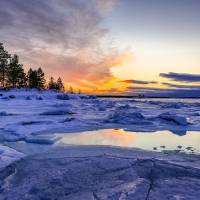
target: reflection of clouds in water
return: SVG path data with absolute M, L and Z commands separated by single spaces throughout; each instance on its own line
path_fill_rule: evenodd
M 80 134 L 72 134 L 60 135 L 58 136 L 62 138 L 59 141 L 59 143 L 64 144 L 68 144 L 87 145 L 110 145 L 117 146 L 132 147 L 134 142 L 135 134 L 130 133 L 122 130 L 106 129 L 104 130 L 94 131 L 88 132 L 84 132 Z
M 107 145 L 127 147 L 132 147 L 144 149 L 148 150 L 152 150 L 156 148 L 158 150 L 163 150 L 160 146 L 165 146 L 164 150 L 174 150 L 181 149 L 178 147 L 182 146 L 181 150 L 188 150 L 188 147 L 194 149 L 195 152 L 200 152 L 200 146 L 199 148 L 200 140 L 200 136 L 199 132 L 195 132 L 189 131 L 185 136 L 179 136 L 174 134 L 169 131 L 161 131 L 150 133 L 132 132 L 128 132 L 121 129 L 117 130 L 113 129 L 107 129 L 103 130 L 99 130 L 95 131 L 84 132 L 77 134 L 67 134 L 63 135 L 61 134 L 57 134 L 58 138 L 62 138 L 57 142 L 61 144 L 84 145 Z

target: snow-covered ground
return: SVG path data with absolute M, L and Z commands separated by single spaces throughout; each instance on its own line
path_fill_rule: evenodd
M 0 92 L 3 96 L 0 97 L 0 139 L 3 140 L 12 141 L 23 140 L 30 136 L 47 133 L 48 134 L 60 132 L 75 132 L 93 130 L 107 128 L 123 128 L 132 131 L 148 131 L 169 130 L 176 134 L 183 135 L 189 130 L 194 131 L 200 131 L 200 100 L 196 99 L 192 100 L 175 100 L 177 101 L 166 99 L 168 100 L 120 99 L 94 99 L 84 95 L 81 96 L 77 95 L 61 94 L 53 92 L 23 91 L 17 91 L 13 90 L 8 92 Z
M 90 160 L 86 155 L 85 159 L 80 158 L 76 154 L 83 156 L 84 147 L 77 147 L 76 151 L 72 151 L 70 146 L 64 147 L 59 145 L 60 136 L 56 137 L 62 133 L 69 134 L 104 129 L 120 129 L 136 132 L 144 132 L 165 131 L 167 130 L 178 137 L 182 137 L 189 131 L 196 131 L 200 133 L 200 99 L 101 99 L 86 95 L 66 94 L 58 93 L 50 91 L 43 92 L 39 92 L 35 90 L 13 90 L 8 92 L 0 91 L 0 169 L 2 172 L 0 176 L 0 199 L 24 199 L 22 197 L 27 190 L 34 190 L 25 199 L 40 199 L 33 195 L 40 189 L 32 187 L 35 184 L 45 184 L 37 181 L 37 177 L 43 179 L 45 175 L 42 172 L 46 170 L 46 166 L 50 165 L 49 173 L 55 173 L 50 181 L 55 181 L 55 184 L 63 184 L 64 179 L 60 179 L 57 172 L 52 169 L 57 166 L 62 172 L 62 176 L 68 177 L 66 180 L 78 173 L 77 180 L 73 180 L 65 185 L 66 189 L 69 199 L 79 199 L 77 195 L 83 195 L 85 199 L 132 199 L 133 195 L 139 194 L 137 199 L 194 199 L 200 189 L 199 172 L 200 168 L 199 159 L 199 155 L 184 155 L 176 153 L 168 155 L 168 153 L 149 152 L 140 150 L 129 150 L 128 158 L 132 155 L 131 160 L 124 158 L 120 158 L 125 150 L 121 149 L 113 150 L 113 148 L 97 147 L 94 146 L 89 148 L 88 156 L 92 157 Z M 21 180 L 20 168 L 26 173 L 31 170 L 29 179 L 34 179 L 30 186 L 26 185 L 29 178 Z M 96 169 L 96 173 L 95 180 L 92 179 L 89 181 L 97 181 L 97 187 L 92 188 L 91 182 L 85 183 L 88 175 L 91 179 Z M 180 189 L 187 188 L 194 196 L 181 196 Z M 111 157 L 114 150 L 115 161 L 114 168 L 109 164 L 108 153 Z M 162 196 L 165 190 L 171 191 L 172 195 L 165 198 Z M 52 154 L 49 159 L 43 163 L 42 161 L 50 150 Z M 94 170 L 88 170 L 89 173 L 86 177 L 85 166 L 91 165 L 89 169 L 94 167 Z M 93 154 L 98 151 L 102 156 L 93 159 Z M 68 172 L 62 171 L 65 164 L 70 167 Z M 83 183 L 77 185 L 78 178 L 83 178 Z M 16 197 L 10 198 L 17 190 L 20 191 Z M 98 179 L 101 175 L 106 176 L 105 181 Z M 138 169 L 139 166 L 145 167 L 143 171 Z M 35 171 L 37 168 L 41 168 L 41 173 Z M 172 173 L 173 169 L 181 176 Z M 129 180 L 130 179 L 128 174 L 132 174 L 133 179 Z M 176 190 L 168 189 L 171 187 L 177 187 Z M 154 190 L 153 188 L 159 186 L 159 189 Z M 72 158 L 65 158 L 71 154 Z M 162 198 L 155 198 L 161 194 Z M 68 162 L 75 163 L 70 166 Z M 163 180 L 158 185 L 159 179 Z M 68 173 L 71 169 L 73 174 Z M 72 170 L 76 165 L 77 169 Z M 104 165 L 108 165 L 108 170 Z M 58 191 L 63 192 L 58 187 Z M 102 135 L 99 139 L 103 140 Z M 158 156 L 159 160 L 154 159 Z M 158 172 L 159 176 L 155 176 Z M 19 182 L 15 183 L 19 178 Z M 50 192 L 48 188 L 46 192 Z M 20 161 L 15 161 L 25 158 Z M 147 155 L 154 155 L 150 157 Z M 136 167 L 130 168 L 135 165 Z
M 167 200 L 171 199 L 176 200 L 198 200 L 200 195 L 200 161 L 198 156 L 156 153 L 152 152 L 146 152 L 139 150 L 102 147 L 85 147 L 52 148 L 48 152 L 32 155 L 18 162 L 14 163 L 0 173 L 0 199 L 15 200 L 39 200 L 43 199 L 56 200 L 119 200 Z

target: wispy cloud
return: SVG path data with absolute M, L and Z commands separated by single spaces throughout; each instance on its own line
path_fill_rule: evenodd
M 120 51 L 107 42 L 109 38 L 108 34 L 109 30 L 102 25 L 102 21 L 104 18 L 104 13 L 109 11 L 119 1 L 115 0 L 75 0 L 50 0 L 46 1 L 42 0 L 0 0 L 0 36 L 1 40 L 12 53 L 17 53 L 26 67 L 42 66 L 49 75 L 57 76 L 61 75 L 65 80 L 71 84 L 88 88 L 95 89 L 99 85 L 111 80 L 114 78 L 110 70 L 111 67 L 120 66 L 131 52 L 127 50 Z
M 200 82 L 200 74 L 195 74 L 179 73 L 170 72 L 168 73 L 160 73 L 160 76 L 174 81 L 181 82 Z
M 165 88 L 147 87 L 128 87 L 127 90 L 126 94 L 132 95 L 136 95 L 142 94 L 146 97 L 164 97 L 179 98 L 183 98 L 200 97 L 200 87 L 199 89 L 195 88 Z
M 200 85 L 182 85 L 169 83 L 163 82 L 162 84 L 168 87 L 172 88 L 176 88 L 179 89 L 177 88 L 182 89 L 180 88 L 185 89 L 189 89 L 200 90 Z
M 126 83 L 139 84 L 143 85 L 152 84 L 157 84 L 157 82 L 155 81 L 150 81 L 136 80 L 125 80 L 122 82 Z

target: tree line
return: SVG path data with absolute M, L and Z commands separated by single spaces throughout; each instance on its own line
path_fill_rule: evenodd
M 35 88 L 40 90 L 47 89 L 53 89 L 62 92 L 65 90 L 63 82 L 61 78 L 59 77 L 56 82 L 52 76 L 48 82 L 49 83 L 46 82 L 45 75 L 45 74 L 40 66 L 38 69 L 34 69 L 30 68 L 27 73 L 25 71 L 22 64 L 19 63 L 19 58 L 16 54 L 12 55 L 7 52 L 4 47 L 2 43 L 0 43 L 0 84 L 1 88 L 7 89 L 12 88 Z

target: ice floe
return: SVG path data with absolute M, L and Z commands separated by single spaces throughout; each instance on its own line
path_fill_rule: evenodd
M 1 145 L 0 143 L 0 170 L 5 167 L 12 163 L 13 162 L 14 162 L 24 157 L 26 155 L 22 153 L 15 150 L 4 145 Z

